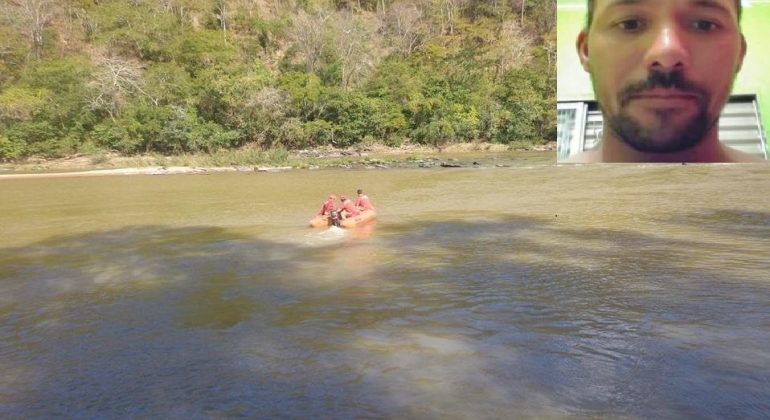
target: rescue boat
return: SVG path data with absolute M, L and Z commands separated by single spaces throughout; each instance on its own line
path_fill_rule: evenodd
M 358 216 L 350 217 L 343 220 L 338 220 L 336 217 L 336 213 L 332 213 L 334 217 L 326 215 L 317 216 L 309 221 L 310 226 L 315 228 L 320 227 L 327 227 L 337 225 L 335 222 L 339 222 L 338 226 L 346 228 L 352 228 L 368 222 L 376 218 L 376 212 L 373 210 L 362 210 Z

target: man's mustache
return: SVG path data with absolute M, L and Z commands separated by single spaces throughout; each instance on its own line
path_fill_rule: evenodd
M 631 96 L 641 94 L 648 90 L 651 90 L 655 88 L 674 89 L 684 92 L 696 95 L 702 100 L 708 97 L 708 91 L 699 85 L 686 79 L 684 75 L 681 71 L 670 72 L 650 71 L 646 80 L 632 83 L 621 89 L 618 95 L 621 105 L 626 105 Z

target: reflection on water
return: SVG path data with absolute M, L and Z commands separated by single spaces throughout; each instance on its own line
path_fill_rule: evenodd
M 218 419 L 229 418 L 554 419 L 762 419 L 770 415 L 770 259 L 770 201 L 765 194 L 770 174 L 751 166 L 528 166 L 495 169 L 361 171 L 334 191 L 368 190 L 379 206 L 377 221 L 354 229 L 310 229 L 305 226 L 323 192 L 316 186 L 336 183 L 346 171 L 240 175 L 37 180 L 1 184 L 7 199 L 0 204 L 0 419 L 111 418 Z

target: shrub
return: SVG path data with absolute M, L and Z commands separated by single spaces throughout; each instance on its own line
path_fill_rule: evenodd
M 26 149 L 27 151 L 26 143 L 20 140 L 16 139 L 10 139 L 4 136 L 0 136 L 0 161 L 8 161 L 17 159 L 25 155 Z

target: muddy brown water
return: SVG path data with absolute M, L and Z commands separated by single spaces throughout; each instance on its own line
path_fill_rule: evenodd
M 295 170 L 286 172 L 0 180 L 0 419 L 308 419 L 763 419 L 770 413 L 770 170 L 757 165 L 555 165 L 546 160 L 530 159 L 505 167 Z M 311 229 L 305 225 L 329 193 L 352 193 L 362 187 L 378 208 L 377 222 L 355 230 Z

